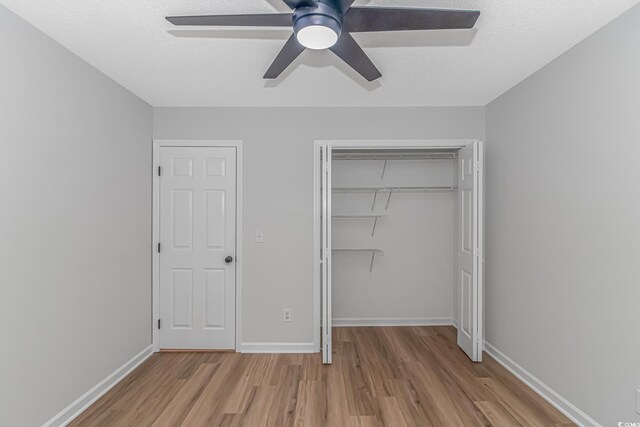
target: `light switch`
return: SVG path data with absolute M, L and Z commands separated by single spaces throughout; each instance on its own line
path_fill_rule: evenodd
M 639 415 L 640 413 L 640 389 L 637 389 L 636 392 L 636 411 Z
M 257 229 L 256 232 L 256 243 L 263 243 L 264 241 L 264 237 L 263 230 L 261 229 Z

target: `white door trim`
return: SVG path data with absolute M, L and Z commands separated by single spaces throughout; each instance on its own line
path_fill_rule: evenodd
M 475 139 L 429 140 L 408 140 L 398 139 L 390 140 L 316 140 L 314 145 L 314 262 L 314 350 L 318 353 L 321 349 L 320 335 L 321 323 L 321 291 L 319 262 L 320 258 L 320 207 L 318 202 L 321 196 L 319 173 L 318 169 L 320 160 L 320 147 L 324 144 L 328 144 L 334 149 L 369 149 L 373 148 L 380 149 L 423 148 L 433 149 L 442 148 L 462 148 L 473 143 L 482 141 Z M 484 258 L 484 243 L 482 231 L 484 227 L 483 219 L 483 206 L 481 206 L 479 222 L 481 231 L 478 237 L 479 241 L 480 263 L 478 282 L 479 292 L 479 318 L 480 328 L 479 333 L 480 343 L 484 338 L 484 324 L 483 320 L 484 314 L 483 308 L 484 300 L 483 292 L 484 280 L 482 265 Z M 483 154 L 481 149 L 480 155 L 482 159 Z M 481 192 L 480 197 L 485 197 Z
M 236 243 L 236 293 L 235 297 L 236 311 L 235 327 L 236 331 L 235 344 L 236 352 L 242 343 L 241 324 L 242 269 L 243 262 L 242 241 L 242 204 L 243 198 L 242 141 L 236 140 L 182 140 L 154 139 L 152 155 L 153 159 L 152 176 L 152 202 L 153 208 L 151 253 L 152 251 L 152 343 L 154 353 L 160 350 L 159 335 L 157 326 L 160 315 L 159 285 L 160 269 L 159 255 L 157 249 L 160 232 L 159 228 L 160 190 L 158 171 L 160 163 L 160 147 L 232 147 L 236 148 Z

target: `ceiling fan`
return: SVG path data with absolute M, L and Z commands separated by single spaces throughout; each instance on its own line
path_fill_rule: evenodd
M 292 9 L 294 13 L 228 15 L 180 16 L 166 17 L 168 21 L 177 26 L 226 26 L 293 27 L 294 32 L 263 77 L 267 79 L 275 79 L 306 49 L 329 49 L 367 80 L 372 81 L 382 76 L 380 72 L 349 33 L 358 32 L 406 31 L 413 30 L 467 29 L 473 28 L 480 14 L 480 11 L 378 7 L 352 7 L 353 0 L 282 0 Z

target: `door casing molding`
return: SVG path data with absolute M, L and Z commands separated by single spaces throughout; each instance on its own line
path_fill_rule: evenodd
M 236 149 L 236 247 L 235 262 L 236 268 L 235 303 L 236 307 L 235 326 L 235 348 L 237 352 L 242 342 L 241 326 L 242 276 L 243 257 L 242 246 L 242 203 L 243 199 L 242 140 L 190 140 L 154 139 L 152 151 L 152 235 L 151 249 L 152 257 L 152 344 L 154 352 L 158 352 L 160 348 L 159 335 L 157 324 L 160 317 L 160 301 L 159 297 L 160 285 L 160 261 L 157 249 L 160 233 L 159 211 L 160 205 L 160 180 L 157 172 L 160 165 L 160 148 L 165 147 L 232 147 Z

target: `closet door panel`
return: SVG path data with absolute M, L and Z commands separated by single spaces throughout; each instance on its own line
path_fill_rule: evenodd
M 480 252 L 480 184 L 480 143 L 474 143 L 460 150 L 459 157 L 459 234 L 460 232 L 457 282 L 458 280 L 459 312 L 458 344 L 473 361 L 481 361 L 482 357 L 481 328 L 481 313 L 479 306 L 481 296 L 480 287 L 481 283 L 479 262 Z
M 332 230 L 332 217 L 331 200 L 332 196 L 331 163 L 331 148 L 328 144 L 322 146 L 321 151 L 322 166 L 321 193 L 321 202 L 322 208 L 321 217 L 321 245 L 322 261 L 321 276 L 322 298 L 322 348 L 323 364 L 332 364 L 332 280 L 331 266 L 332 258 L 331 254 L 332 248 L 331 236 Z

